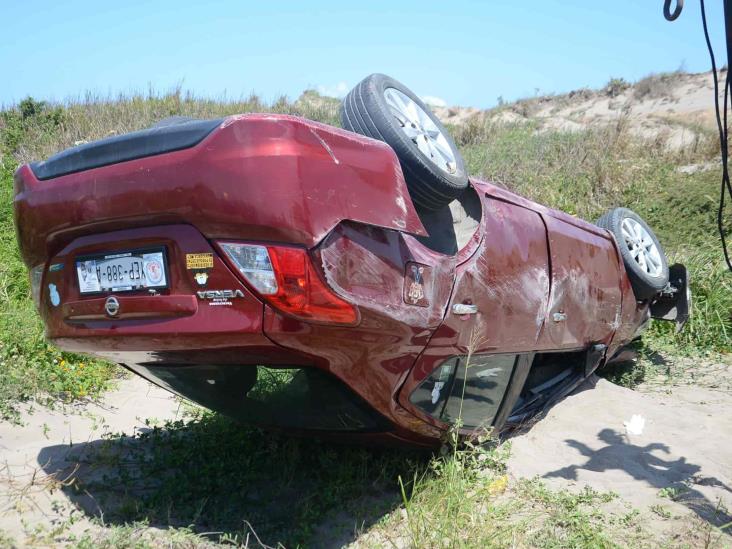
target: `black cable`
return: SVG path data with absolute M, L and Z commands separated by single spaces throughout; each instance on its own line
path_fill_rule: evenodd
M 724 224 L 724 215 L 726 195 L 728 193 L 732 202 L 732 188 L 728 168 L 728 126 L 727 122 L 728 102 L 730 95 L 730 71 L 728 66 L 724 89 L 723 116 L 720 112 L 719 91 L 719 84 L 715 58 L 709 35 L 707 24 L 704 0 L 700 0 L 703 27 L 705 38 L 711 61 L 714 87 L 715 114 L 719 133 L 722 164 L 722 176 L 719 206 L 717 214 L 717 223 L 725 259 L 728 268 L 732 271 L 732 265 L 725 235 Z M 728 63 L 732 55 L 732 37 L 730 32 L 732 28 L 732 8 L 729 0 L 724 0 L 726 50 Z
M 671 0 L 665 0 L 664 9 L 664 14 L 665 18 L 669 21 L 673 21 L 677 19 L 681 13 L 683 6 L 683 0 L 677 0 L 675 9 L 672 13 L 670 9 Z

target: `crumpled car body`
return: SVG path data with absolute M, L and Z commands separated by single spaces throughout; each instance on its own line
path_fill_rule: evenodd
M 155 128 L 72 148 L 44 162 L 23 166 L 16 171 L 14 208 L 20 250 L 30 271 L 48 338 L 62 349 L 92 354 L 115 362 L 177 394 L 241 420 L 295 433 L 434 447 L 452 426 L 467 435 L 486 428 L 496 431 L 521 422 L 572 389 L 599 366 L 617 356 L 648 322 L 652 302 L 636 300 L 610 232 L 477 179 L 469 181 L 474 222 L 453 251 L 431 245 L 425 224 L 411 202 L 398 160 L 389 145 L 326 125 L 284 115 L 240 115 L 192 128 Z M 264 276 L 278 283 L 277 290 L 263 290 L 258 284 Z M 255 256 L 271 270 L 241 267 Z

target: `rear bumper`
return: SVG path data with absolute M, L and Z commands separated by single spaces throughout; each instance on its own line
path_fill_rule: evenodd
M 186 225 L 169 225 L 159 227 L 102 233 L 76 239 L 48 261 L 41 286 L 40 312 L 46 324 L 47 336 L 65 350 L 93 353 L 111 358 L 117 350 L 146 352 L 215 350 L 222 347 L 266 346 L 268 342 L 262 331 L 263 305 L 238 279 L 218 256 L 205 238 L 193 227 Z M 143 290 L 114 294 L 119 303 L 119 313 L 112 319 L 105 311 L 106 295 L 91 297 L 80 294 L 75 261 L 78 256 L 142 247 L 151 245 L 164 247 L 167 253 L 170 283 L 167 289 L 152 293 Z M 210 254 L 213 259 L 213 268 L 207 270 L 207 287 L 235 290 L 237 296 L 216 307 L 195 297 L 199 286 L 195 277 L 198 271 L 186 268 L 186 257 L 190 254 Z
M 371 440 L 381 432 L 388 442 L 432 446 L 439 441 L 440 431 L 412 416 L 397 404 L 395 395 L 421 349 L 428 333 L 423 330 L 418 334 L 391 313 L 363 308 L 362 322 L 354 327 L 309 324 L 281 314 L 263 303 L 245 286 L 222 259 L 212 244 L 193 226 L 176 224 L 101 233 L 76 239 L 47 261 L 41 287 L 40 309 L 49 339 L 65 350 L 94 354 L 122 365 L 157 384 L 209 408 L 246 421 L 296 432 L 310 432 L 341 437 L 363 436 Z M 145 247 L 164 247 L 168 264 L 169 287 L 153 293 L 143 290 L 113 293 L 119 304 L 119 313 L 113 319 L 104 310 L 109 293 L 98 296 L 80 295 L 75 259 L 91 255 Z M 280 399 L 277 406 L 246 397 L 246 372 L 253 372 L 265 365 L 276 370 L 300 369 L 308 379 L 319 381 L 310 395 L 299 394 L 298 404 L 291 397 Z M 200 270 L 187 268 L 187 255 L 211 254 L 213 267 L 208 269 L 205 289 L 228 290 L 229 299 L 213 302 L 205 298 L 195 274 Z M 428 321 L 439 322 L 438 317 L 422 307 L 414 309 Z M 389 341 L 375 345 L 376 335 Z

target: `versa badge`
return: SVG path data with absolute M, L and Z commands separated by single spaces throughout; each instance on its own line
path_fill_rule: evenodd
M 225 290 L 201 290 L 197 291 L 198 298 L 202 300 L 207 300 L 210 305 L 232 305 L 231 300 L 235 298 L 243 298 L 244 296 L 243 292 L 239 289 L 233 290 L 227 289 Z

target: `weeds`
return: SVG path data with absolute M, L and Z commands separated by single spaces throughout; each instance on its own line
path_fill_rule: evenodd
M 637 210 L 655 228 L 672 259 L 689 265 L 695 308 L 687 329 L 677 335 L 671 326 L 658 323 L 651 329 L 649 342 L 687 354 L 690 349 L 729 351 L 732 347 L 732 283 L 722 263 L 714 225 L 718 174 L 714 171 L 683 174 L 675 170 L 680 163 L 704 162 L 715 156 L 712 136 L 702 136 L 703 143 L 671 155 L 660 142 L 644 142 L 631 135 L 623 118 L 613 125 L 577 132 L 539 131 L 531 120 L 516 124 L 497 124 L 478 114 L 452 130 L 472 174 L 495 181 L 540 202 L 592 221 L 610 207 L 625 205 Z M 0 180 L 0 364 L 0 414 L 7 419 L 18 412 L 13 403 L 43 394 L 79 399 L 101 393 L 115 374 L 115 369 L 106 363 L 56 351 L 43 341 L 42 327 L 29 298 L 28 278 L 17 249 L 12 218 L 12 172 L 20 162 L 40 159 L 76 143 L 143 128 L 167 116 L 215 117 L 254 111 L 293 113 L 337 125 L 338 102 L 309 91 L 292 103 L 284 97 L 269 105 L 254 96 L 231 100 L 203 100 L 177 88 L 166 94 L 148 93 L 106 98 L 89 95 L 55 106 L 28 98 L 15 107 L 0 112 L 0 142 L 2 149 Z M 674 77 L 674 73 L 646 78 L 633 88 L 642 94 L 660 93 L 656 87 Z M 533 98 L 524 106 L 528 116 L 542 98 Z M 626 84 L 611 79 L 607 89 L 620 90 Z
M 77 458 L 83 467 L 74 484 L 64 489 L 73 501 L 83 502 L 85 494 L 91 494 L 95 502 L 94 512 L 109 526 L 120 526 L 141 521 L 157 528 L 190 528 L 196 532 L 218 532 L 208 538 L 241 543 L 254 532 L 266 544 L 284 543 L 289 547 L 307 543 L 316 533 L 316 528 L 333 510 L 358 509 L 360 501 L 377 496 L 374 509 L 367 508 L 360 513 L 360 520 L 369 524 L 399 503 L 395 489 L 397 476 L 409 477 L 427 464 L 428 456 L 414 452 L 334 446 L 324 441 L 286 437 L 264 432 L 199 409 L 191 419 L 169 422 L 132 437 L 121 434 L 107 436 L 105 440 L 81 446 Z
M 678 78 L 683 73 L 680 71 L 676 71 L 664 73 L 651 74 L 643 78 L 635 83 L 633 91 L 634 98 L 639 99 L 649 98 L 653 99 L 671 96 L 674 80 Z
M 220 546 L 196 534 L 187 528 L 172 529 L 162 533 L 150 529 L 148 524 L 143 522 L 122 526 L 103 527 L 100 523 L 99 528 L 78 535 L 70 536 L 68 545 L 76 549 L 161 549 L 165 548 L 176 549 L 206 549 Z
M 621 78 L 611 78 L 606 85 L 604 89 L 606 95 L 612 98 L 616 97 L 620 95 L 630 87 L 630 85 L 625 79 Z
M 369 547 L 392 546 L 427 547 L 611 547 L 619 545 L 636 546 L 648 545 L 650 537 L 643 529 L 640 516 L 635 512 L 620 514 L 609 511 L 605 505 L 617 499 L 615 494 L 597 492 L 587 487 L 577 493 L 551 490 L 539 479 L 508 480 L 505 465 L 509 450 L 507 445 L 486 444 L 483 440 L 481 444 L 471 444 L 432 460 L 426 471 L 410 479 L 411 489 L 403 488 L 404 512 L 394 513 L 382 524 L 375 527 L 360 538 L 360 545 Z
M 66 400 L 94 397 L 108 388 L 117 370 L 110 364 L 71 353 L 63 353 L 45 341 L 42 324 L 30 297 L 28 277 L 17 247 L 12 216 L 12 167 L 14 163 L 6 153 L 0 167 L 0 419 L 18 420 L 18 402 L 45 395 L 44 402 L 51 403 L 56 399 Z M 37 123 L 51 131 L 56 127 L 57 110 L 47 115 L 44 105 L 28 100 L 21 104 L 19 111 L 12 116 L 3 111 L 2 118 L 8 126 L 1 131 L 3 147 L 11 146 L 15 139 L 4 132 L 9 128 L 14 132 L 24 132 L 27 124 Z M 39 116 L 41 121 L 32 121 Z
M 587 488 L 575 493 L 552 490 L 539 480 L 510 480 L 506 467 L 511 445 L 484 438 L 446 446 L 444 452 L 431 456 L 423 453 L 335 446 L 321 441 L 279 436 L 243 426 L 220 416 L 200 411 L 191 419 L 167 423 L 131 437 L 120 434 L 78 447 L 79 470 L 61 489 L 81 508 L 92 499 L 98 525 L 82 535 L 55 534 L 76 547 L 191 547 L 201 545 L 259 546 L 255 539 L 268 546 L 319 546 L 338 538 L 348 542 L 358 535 L 358 546 L 459 547 L 580 547 L 643 546 L 648 539 L 637 513 L 612 511 L 607 505 L 617 499 L 614 494 L 597 492 Z

